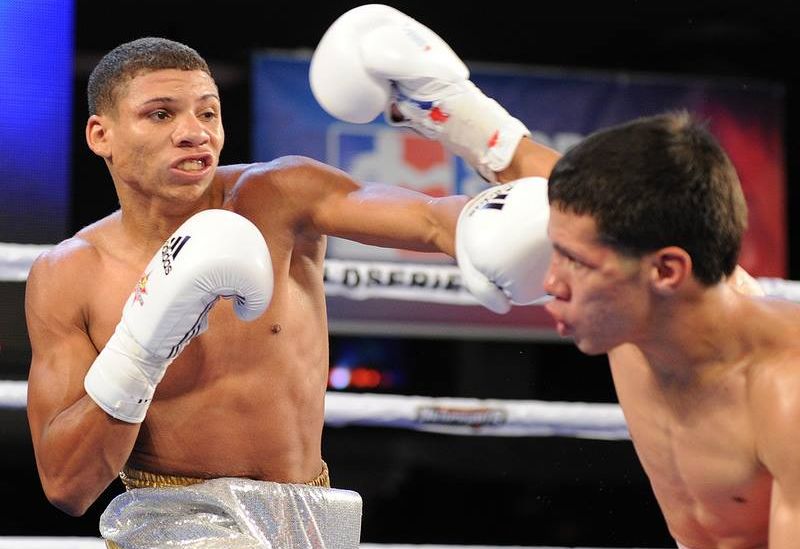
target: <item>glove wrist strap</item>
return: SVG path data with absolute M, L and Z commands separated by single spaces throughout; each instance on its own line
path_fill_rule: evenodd
M 171 361 L 153 357 L 147 353 L 133 340 L 122 326 L 118 325 L 117 329 L 93 363 L 84 379 L 84 388 L 89 396 L 107 413 L 117 419 L 131 423 L 141 423 L 144 419 L 157 386 Z
M 496 174 L 509 166 L 520 140 L 525 136 L 530 136 L 530 132 L 522 122 L 512 116 L 498 103 L 484 94 L 470 80 L 455 84 L 451 83 L 439 90 L 438 99 L 430 100 L 409 97 L 403 94 L 403 83 L 394 84 L 393 97 L 385 114 L 386 121 L 391 125 L 409 127 L 427 138 L 439 140 L 451 153 L 462 157 L 486 180 L 493 183 L 497 182 Z M 418 91 L 422 87 L 418 82 L 414 84 Z M 398 112 L 404 117 L 399 120 L 395 117 Z M 430 94 L 414 94 L 423 97 Z

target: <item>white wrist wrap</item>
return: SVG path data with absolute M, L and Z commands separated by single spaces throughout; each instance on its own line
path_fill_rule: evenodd
M 120 326 L 91 366 L 84 380 L 84 387 L 88 395 L 108 414 L 118 419 L 131 423 L 141 423 L 144 419 L 158 383 L 163 376 L 172 360 L 164 362 L 162 358 L 152 362 L 141 356 L 145 351 L 131 339 L 126 342 L 124 337 L 117 337 Z M 146 374 L 152 372 L 152 377 Z
M 462 157 L 486 180 L 493 183 L 497 181 L 496 174 L 508 167 L 520 141 L 525 136 L 530 136 L 530 132 L 523 123 L 509 114 L 499 103 L 488 97 L 469 80 L 455 83 L 445 83 L 443 91 L 441 82 L 432 81 L 427 85 L 414 81 L 413 99 L 404 93 L 404 82 L 397 82 L 393 88 L 393 97 L 385 114 L 386 121 L 391 125 L 410 127 L 427 138 L 438 140 L 452 153 Z M 403 119 L 396 120 L 397 111 L 402 114 Z M 437 99 L 428 100 L 428 95 Z M 426 87 L 434 88 L 427 92 Z
M 312 57 L 309 75 L 311 89 L 319 104 L 332 116 L 351 123 L 370 123 L 382 110 L 389 125 L 409 127 L 430 139 L 438 140 L 452 153 L 463 157 L 487 181 L 496 182 L 496 173 L 508 167 L 521 137 L 531 134 L 527 128 L 496 102 L 485 95 L 470 81 L 468 68 L 444 40 L 429 28 L 394 8 L 380 4 L 368 4 L 353 8 L 339 17 L 324 34 Z

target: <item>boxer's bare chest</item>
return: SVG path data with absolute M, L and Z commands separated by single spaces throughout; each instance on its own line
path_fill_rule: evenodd
M 180 369 L 183 363 L 191 363 L 194 369 L 211 369 L 223 366 L 230 374 L 237 364 L 243 369 L 256 368 L 262 371 L 282 368 L 281 364 L 291 364 L 294 368 L 327 366 L 327 330 L 321 260 L 315 257 L 305 258 L 296 250 L 284 247 L 278 242 L 270 246 L 274 275 L 274 285 L 272 301 L 265 314 L 255 321 L 245 322 L 237 318 L 230 303 L 221 299 L 209 313 L 209 329 L 190 344 L 169 369 Z M 87 293 L 86 316 L 89 336 L 97 349 L 102 349 L 112 334 L 119 320 L 124 306 L 132 300 L 149 298 L 146 268 L 150 259 L 129 258 L 119 254 L 101 250 L 99 259 L 90 271 L 91 275 L 83 283 L 94 289 Z
M 626 378 L 618 370 L 615 375 L 618 394 L 637 453 L 653 487 L 656 497 L 674 534 L 684 534 L 683 540 L 724 539 L 730 537 L 757 539 L 766 534 L 772 478 L 757 458 L 754 428 L 747 401 L 745 376 L 735 375 L 722 379 L 713 387 L 693 394 L 691 390 L 673 393 L 667 392 L 646 375 L 633 375 Z

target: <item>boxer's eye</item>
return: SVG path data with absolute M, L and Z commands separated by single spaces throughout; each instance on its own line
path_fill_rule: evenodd
M 155 120 L 167 120 L 170 116 L 168 112 L 164 110 L 158 110 L 151 113 L 150 113 L 149 117 Z
M 560 263 L 573 270 L 579 270 L 588 267 L 588 265 L 571 255 L 560 250 L 556 250 L 555 255 L 558 259 Z

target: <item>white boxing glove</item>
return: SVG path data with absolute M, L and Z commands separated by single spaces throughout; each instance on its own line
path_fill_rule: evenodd
M 333 117 L 352 123 L 369 123 L 383 112 L 391 97 L 391 83 L 385 77 L 373 73 L 363 60 L 362 39 L 376 34 L 388 26 L 396 25 L 403 16 L 401 12 L 388 6 L 377 4 L 368 4 L 349 10 L 335 21 L 324 34 L 312 56 L 309 73 L 310 88 L 321 107 Z
M 549 208 L 546 179 L 539 177 L 529 177 L 489 188 L 472 199 L 461 211 L 456 227 L 456 257 L 465 286 L 482 305 L 495 312 L 503 314 L 509 311 L 512 304 L 527 305 L 547 297 L 542 285 L 550 262 L 552 247 L 547 235 Z
M 428 138 L 438 140 L 452 153 L 461 156 L 488 181 L 496 182 L 496 173 L 508 167 L 521 138 L 530 134 L 529 130 L 495 101 L 487 97 L 469 79 L 469 70 L 448 45 L 432 30 L 394 8 L 379 4 L 367 4 L 350 10 L 338 18 L 325 33 L 311 58 L 310 83 L 313 94 L 322 107 L 334 117 L 353 123 L 369 123 L 383 111 L 390 125 L 409 127 Z
M 84 387 L 88 395 L 109 415 L 129 423 L 141 423 L 144 418 L 157 386 L 172 361 L 191 340 L 206 330 L 208 312 L 220 297 L 232 299 L 235 312 L 240 319 L 249 321 L 259 317 L 266 309 L 272 297 L 273 273 L 268 247 L 259 229 L 244 217 L 226 210 L 210 209 L 195 214 L 180 226 L 153 257 L 124 307 L 122 317 L 110 339 L 95 360 L 85 377 Z

